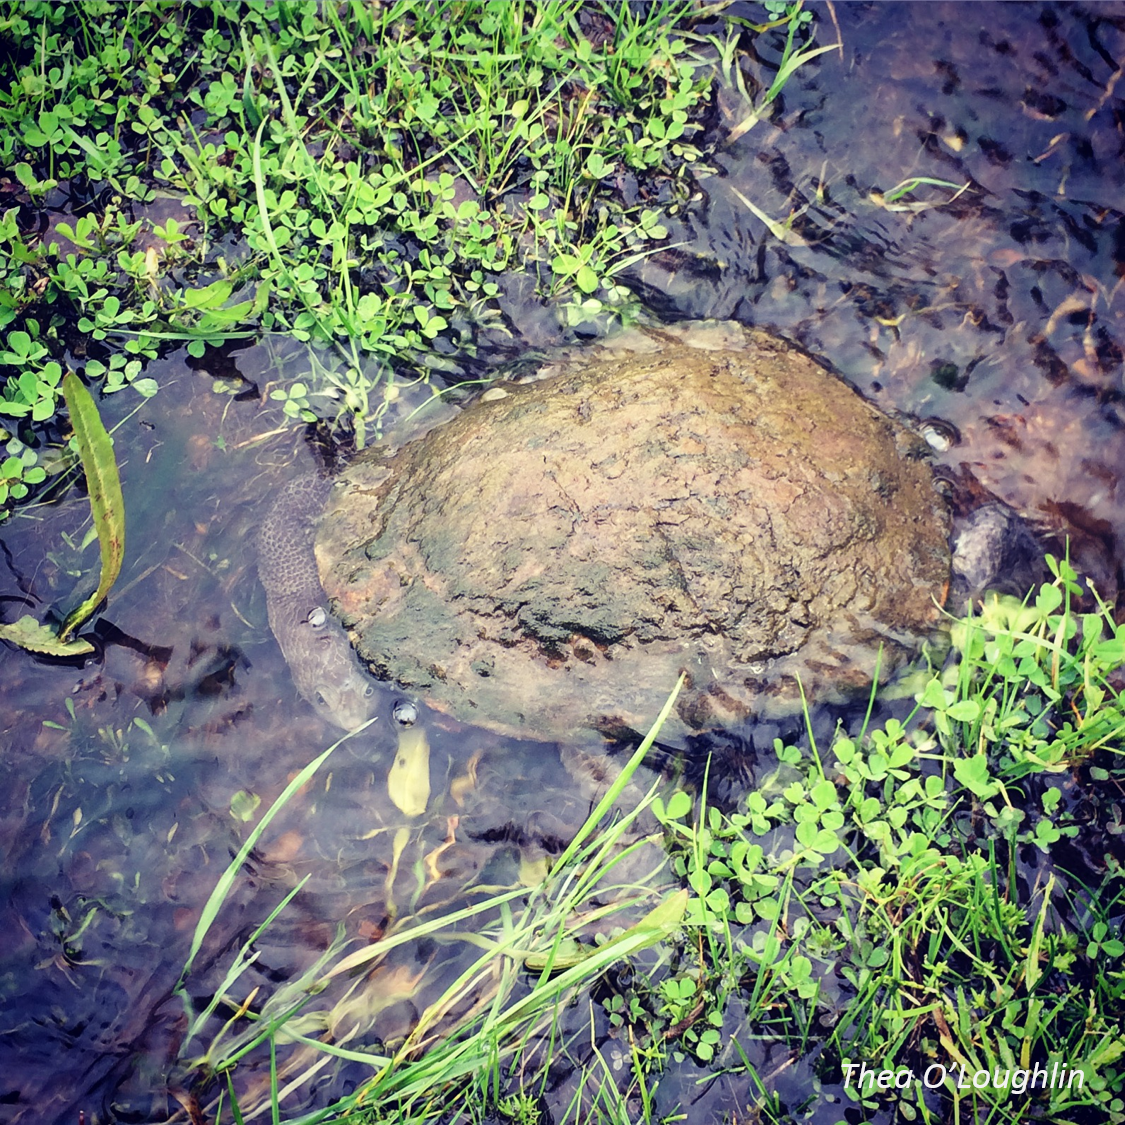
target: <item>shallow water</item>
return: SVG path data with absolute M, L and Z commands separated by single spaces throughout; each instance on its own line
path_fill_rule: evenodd
M 1125 191 L 1122 186 L 1121 100 L 1106 89 L 1122 57 L 1122 6 L 843 5 L 837 9 L 845 46 L 843 58 L 827 54 L 813 76 L 784 91 L 784 110 L 772 123 L 761 123 L 715 158 L 721 174 L 703 184 L 705 195 L 671 233 L 685 247 L 649 261 L 637 274 L 665 315 L 730 317 L 773 329 L 832 361 L 853 384 L 883 407 L 944 420 L 960 433 L 960 441 L 941 458 L 948 467 L 970 469 L 983 485 L 1020 510 L 1089 535 L 1123 537 L 1125 502 L 1117 481 L 1125 456 L 1125 407 L 1122 400 L 1122 321 L 1125 313 Z M 971 185 L 957 200 L 918 213 L 888 211 L 872 198 L 914 175 Z M 792 220 L 793 244 L 781 244 L 736 194 L 778 222 Z M 739 120 L 744 108 L 730 95 L 719 102 L 728 123 Z M 919 200 L 950 199 L 950 190 L 920 188 Z
M 1065 535 L 1102 590 L 1117 591 L 1125 532 L 1125 387 L 1122 372 L 1125 306 L 1124 82 L 1112 85 L 1125 57 L 1123 5 L 836 4 L 844 53 L 824 55 L 789 84 L 774 115 L 717 152 L 697 199 L 670 224 L 677 247 L 649 259 L 629 280 L 663 318 L 728 317 L 772 329 L 826 358 L 884 409 L 940 420 L 959 436 L 941 462 Z M 229 355 L 245 395 L 220 394 L 182 353 L 150 365 L 163 390 L 139 410 L 122 396 L 102 402 L 107 422 L 125 419 L 117 435 L 130 530 L 127 566 L 97 629 L 105 649 L 84 667 L 2 652 L 5 785 L 0 796 L 0 1120 L 62 1123 L 182 1119 L 184 1025 L 182 1004 L 171 996 L 202 904 L 248 829 L 231 811 L 239 790 L 271 802 L 300 768 L 337 738 L 295 694 L 269 628 L 249 546 L 259 511 L 278 486 L 313 462 L 303 439 L 260 401 L 272 377 L 270 350 L 262 346 Z M 394 830 L 405 821 L 387 799 L 384 770 L 394 739 L 385 718 L 341 748 L 274 826 L 201 953 L 191 992 L 205 997 L 246 935 L 305 873 L 311 882 L 269 934 L 251 984 L 277 987 L 324 950 L 342 922 L 349 937 L 368 941 L 399 913 L 455 898 L 469 881 L 508 886 L 518 878 L 519 846 L 551 810 L 549 836 L 572 830 L 588 807 L 550 747 L 514 747 L 486 734 L 432 726 L 435 814 L 411 836 L 412 865 L 433 854 L 438 881 L 414 874 L 387 889 Z M 71 603 L 98 552 L 95 543 L 78 550 L 90 516 L 74 488 L 56 503 L 24 512 L 3 527 L 5 612 Z M 378 970 L 383 1009 L 371 1015 L 372 1034 L 391 1043 L 457 969 L 451 953 L 412 950 Z M 692 1122 L 748 1111 L 754 1088 L 738 1075 L 693 1085 L 703 1073 L 684 1063 L 660 1084 L 658 1109 L 681 1105 Z M 764 1043 L 750 1057 L 788 1104 L 797 1107 L 814 1087 L 814 1057 L 795 1061 Z M 889 210 L 873 197 L 914 175 L 971 184 L 956 200 L 926 210 Z M 538 307 L 513 295 L 505 308 L 522 342 L 562 340 Z M 839 1087 L 827 1084 L 806 1120 L 833 1122 L 843 1115 Z M 718 96 L 719 131 L 735 128 L 746 110 L 728 89 Z M 770 234 L 737 194 L 793 231 L 785 243 Z M 512 341 L 481 339 L 485 365 L 512 355 Z M 473 763 L 477 782 L 457 805 L 448 785 Z M 346 1070 L 310 1095 L 321 1102 L 347 1091 Z M 550 1102 L 565 1107 L 571 1078 L 560 1072 Z M 822 44 L 833 36 L 828 10 L 817 8 Z M 948 200 L 952 191 L 922 187 L 916 199 Z

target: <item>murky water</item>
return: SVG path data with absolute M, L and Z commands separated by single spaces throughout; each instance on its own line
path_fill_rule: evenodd
M 1125 529 L 1125 502 L 1117 483 L 1125 455 L 1125 408 L 1122 404 L 1122 319 L 1125 314 L 1125 228 L 1120 95 L 1107 87 L 1122 59 L 1122 7 L 979 6 L 948 4 L 914 6 L 846 4 L 838 9 L 845 48 L 785 95 L 785 111 L 771 124 L 760 124 L 718 156 L 719 175 L 704 184 L 705 195 L 671 234 L 687 246 L 646 263 L 637 274 L 664 313 L 731 317 L 774 329 L 833 361 L 852 382 L 882 406 L 948 421 L 961 437 L 943 458 L 1018 508 L 1103 545 L 1088 550 L 1101 569 Z M 876 197 L 915 175 L 971 186 L 951 203 L 918 212 L 888 210 Z M 790 244 L 778 242 L 740 198 L 792 231 Z M 745 108 L 731 95 L 720 102 L 727 122 L 738 122 Z M 950 199 L 952 191 L 922 187 L 917 200 Z
M 1125 6 L 836 4 L 844 53 L 824 55 L 787 87 L 777 113 L 717 152 L 698 198 L 670 224 L 677 247 L 648 260 L 629 278 L 653 309 L 668 318 L 717 316 L 771 328 L 825 357 L 884 409 L 940 420 L 955 439 L 941 461 L 1072 541 L 1074 553 L 1108 595 L 1118 592 L 1125 529 L 1125 386 L 1122 371 L 1125 307 L 1125 81 Z M 122 396 L 102 403 L 108 421 L 123 420 L 117 436 L 129 522 L 129 561 L 98 628 L 103 650 L 83 667 L 3 652 L 0 915 L 0 1120 L 66 1123 L 181 1119 L 183 1006 L 171 996 L 201 907 L 247 832 L 236 795 L 244 791 L 270 803 L 298 770 L 336 738 L 296 696 L 267 622 L 249 545 L 264 502 L 312 460 L 305 443 L 260 401 L 271 377 L 269 349 L 259 346 L 230 356 L 246 395 L 220 393 L 179 354 L 151 366 L 163 391 L 139 410 Z M 273 987 L 297 973 L 344 931 L 362 941 L 383 932 L 390 917 L 456 898 L 468 883 L 508 886 L 518 881 L 520 852 L 549 802 L 551 835 L 574 829 L 587 807 L 550 747 L 515 748 L 483 733 L 433 727 L 436 804 L 410 840 L 409 872 L 388 884 L 395 830 L 405 822 L 386 796 L 385 771 L 394 736 L 384 720 L 342 748 L 274 825 L 200 954 L 191 994 L 204 999 L 247 934 L 306 873 L 313 878 L 270 933 L 249 984 Z M 89 510 L 76 492 L 23 514 L 3 527 L 5 613 L 72 603 L 77 574 L 92 567 L 97 543 L 81 546 Z M 371 1016 L 372 1033 L 387 1043 L 406 1034 L 426 998 L 413 983 L 424 963 L 427 991 L 451 979 L 457 958 L 427 949 L 380 967 L 383 1007 Z M 755 1095 L 744 1079 L 728 1076 L 698 1086 L 687 1063 L 660 1086 L 658 1109 L 681 1105 L 693 1123 L 747 1110 Z M 813 1058 L 793 1062 L 763 1046 L 750 1058 L 791 1106 L 813 1088 Z M 528 341 L 543 343 L 542 311 L 512 297 L 506 312 Z M 961 195 L 931 186 L 888 206 L 890 189 L 914 175 L 970 185 Z M 732 90 L 719 94 L 719 131 L 733 130 L 747 113 Z M 809 1120 L 832 1122 L 842 1116 L 838 1087 L 825 1089 Z M 308 1095 L 320 1103 L 347 1090 L 347 1069 Z M 484 362 L 511 354 L 510 346 L 485 342 Z M 743 199 L 787 229 L 781 241 Z M 562 1073 L 550 1097 L 565 1107 L 569 1078 Z M 819 8 L 821 43 L 832 37 L 830 12 Z

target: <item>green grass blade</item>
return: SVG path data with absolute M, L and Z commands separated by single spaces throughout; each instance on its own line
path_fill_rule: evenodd
M 227 1085 L 229 1092 L 233 1117 L 235 1121 L 235 1125 L 245 1125 L 245 1121 L 239 1107 L 233 1082 L 233 1073 L 227 1070 L 226 1075 Z
M 280 1125 L 280 1110 L 278 1094 L 278 1075 L 275 1038 L 271 1036 L 269 1041 L 270 1057 L 270 1089 L 271 1095 L 270 1100 L 271 1114 L 273 1125 Z
M 76 374 L 68 372 L 61 383 L 88 485 L 89 500 L 98 536 L 101 555 L 101 571 L 99 583 L 94 593 L 67 615 L 58 638 L 65 644 L 82 623 L 86 621 L 119 576 L 125 551 L 125 515 L 119 475 L 111 441 L 92 397 Z
M 556 862 L 555 867 L 564 868 L 587 837 L 599 826 L 601 819 L 611 808 L 648 752 L 673 708 L 677 697 L 684 683 L 685 675 L 681 673 L 656 720 L 642 742 L 577 834 Z
M 811 48 L 798 52 L 787 58 L 779 69 L 774 81 L 766 95 L 765 101 L 769 103 L 775 99 L 795 72 L 808 61 L 830 51 L 840 49 L 842 44 L 837 43 L 815 48 Z
M 204 907 L 194 933 L 188 957 L 181 975 L 180 988 L 188 975 L 208 930 L 217 916 L 238 873 L 249 854 L 273 819 L 296 793 L 315 773 L 323 763 L 344 741 L 366 729 L 376 719 L 372 719 L 335 742 L 296 775 L 250 833 L 237 854 L 220 878 Z
M 215 1011 L 229 993 L 233 985 L 246 969 L 252 965 L 257 955 L 254 951 L 255 944 L 268 927 L 282 912 L 287 905 L 305 886 L 311 876 L 307 875 L 291 889 L 263 922 L 257 927 L 243 945 L 220 985 L 215 991 L 207 1006 L 192 1021 L 183 1042 L 190 1042 Z M 211 1050 L 221 1037 L 221 1033 L 214 1040 Z

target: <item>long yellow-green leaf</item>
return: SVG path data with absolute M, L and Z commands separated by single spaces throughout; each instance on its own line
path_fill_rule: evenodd
M 643 917 L 623 932 L 600 946 L 568 946 L 565 950 L 560 947 L 556 954 L 545 952 L 528 953 L 524 958 L 524 966 L 532 971 L 541 971 L 549 966 L 555 970 L 572 967 L 594 955 L 606 955 L 626 946 L 633 951 L 658 943 L 677 929 L 685 916 L 689 898 L 688 890 L 683 889 L 669 895 Z
M 1035 923 L 1027 951 L 1025 966 L 1025 979 L 1028 990 L 1034 989 L 1042 974 L 1040 961 L 1048 910 L 1051 905 L 1051 898 L 1056 877 L 1052 874 L 1049 878 L 1038 917 Z
M 89 498 L 100 545 L 101 565 L 100 581 L 95 592 L 71 612 L 64 621 L 58 637 L 64 644 L 104 598 L 120 573 L 125 549 L 125 515 L 119 475 L 111 440 L 103 424 L 92 396 L 73 372 L 68 372 L 61 383 L 87 481 Z
M 773 219 L 758 208 L 755 204 L 736 188 L 731 188 L 733 193 L 751 212 L 754 216 L 764 223 L 771 234 L 780 241 L 789 245 L 804 247 L 809 245 L 807 241 L 796 232 Z
M 426 809 L 431 790 L 429 765 L 430 747 L 423 728 L 420 726 L 400 731 L 395 759 L 388 774 L 387 786 L 389 795 L 394 805 L 407 815 L 413 817 L 422 815 Z

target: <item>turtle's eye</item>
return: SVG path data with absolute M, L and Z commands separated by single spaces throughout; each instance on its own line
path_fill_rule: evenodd
M 960 444 L 961 438 L 958 429 L 951 423 L 941 418 L 932 418 L 924 421 L 920 428 L 921 435 L 932 448 L 939 452 L 945 452 L 954 446 Z
M 363 690 L 363 694 L 365 698 L 370 698 L 374 694 L 374 690 L 373 685 L 367 684 Z
M 317 606 L 309 614 L 306 622 L 314 628 L 318 629 L 324 626 L 327 620 L 327 614 L 323 607 Z
M 395 722 L 403 727 L 410 727 L 417 721 L 418 715 L 417 707 L 410 700 L 400 700 L 394 707 L 392 711 L 392 717 Z
M 317 704 L 324 707 L 329 707 L 328 702 L 321 691 L 318 690 L 315 694 L 315 700 Z

